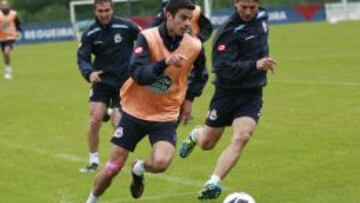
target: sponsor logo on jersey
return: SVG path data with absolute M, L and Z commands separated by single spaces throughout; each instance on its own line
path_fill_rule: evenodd
M 154 83 L 148 86 L 148 88 L 152 91 L 156 93 L 161 94 L 168 92 L 172 85 L 173 84 L 173 80 L 168 76 L 166 75 L 164 75 L 160 78 Z

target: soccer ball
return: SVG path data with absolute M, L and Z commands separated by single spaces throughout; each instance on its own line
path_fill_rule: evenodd
M 256 203 L 253 197 L 252 197 L 248 194 L 245 192 L 236 192 L 228 195 L 223 202 L 224 203 Z

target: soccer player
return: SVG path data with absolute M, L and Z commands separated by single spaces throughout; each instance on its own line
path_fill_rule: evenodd
M 113 5 L 112 0 L 95 0 L 94 5 L 95 21 L 83 34 L 77 53 L 78 65 L 82 75 L 86 80 L 92 84 L 90 92 L 90 103 L 89 107 L 90 115 L 88 131 L 87 136 L 88 140 L 89 158 L 89 163 L 81 172 L 90 172 L 94 171 L 98 168 L 99 162 L 98 148 L 99 146 L 99 132 L 102 120 L 106 112 L 107 107 L 113 107 L 112 119 L 112 125 L 116 128 L 121 116 L 120 112 L 119 89 L 128 77 L 128 67 L 134 45 L 140 30 L 138 26 L 132 22 L 113 15 Z M 91 55 L 95 56 L 92 62 Z
M 134 151 L 137 143 L 148 134 L 152 148 L 152 152 L 149 158 L 145 160 L 136 160 L 132 162 L 132 182 L 130 186 L 131 195 L 135 198 L 140 198 L 144 190 L 144 172 L 157 173 L 164 172 L 169 166 L 173 158 L 176 144 L 176 132 L 178 118 L 185 123 L 191 118 L 192 101 L 195 97 L 200 95 L 208 77 L 205 65 L 205 53 L 200 40 L 187 33 L 191 25 L 192 13 L 195 7 L 191 0 L 170 0 L 166 8 L 166 21 L 159 26 L 142 31 L 138 38 L 129 68 L 131 78 L 127 80 L 121 90 L 121 104 L 123 108 L 122 118 L 112 140 L 113 146 L 109 161 L 97 175 L 95 179 L 95 183 L 86 203 L 95 203 L 110 185 L 114 177 L 118 174 L 125 163 L 130 152 Z M 188 76 L 191 72 L 193 75 L 188 82 Z
M 9 4 L 6 0 L 2 0 L 0 4 L 0 40 L 5 66 L 5 68 L 4 79 L 8 80 L 12 80 L 13 78 L 13 70 L 11 66 L 11 52 L 13 48 L 13 44 L 20 34 L 21 31 L 20 22 L 16 11 L 10 8 Z
M 203 42 L 207 41 L 210 38 L 213 31 L 213 27 L 210 20 L 204 15 L 200 6 L 196 4 L 196 0 L 192 0 L 195 5 L 196 5 L 194 11 L 193 9 L 193 14 L 191 30 L 192 34 L 196 36 Z M 169 0 L 162 0 L 161 6 L 161 10 L 157 15 L 154 21 L 148 25 L 148 27 L 152 27 L 160 25 L 165 19 L 165 8 L 168 1 Z
M 259 8 L 259 0 L 234 0 L 236 11 L 223 27 L 219 30 L 214 40 L 212 56 L 213 64 L 213 71 L 216 76 L 214 84 L 216 89 L 211 101 L 207 117 L 205 126 L 193 129 L 187 138 L 181 143 L 180 150 L 180 157 L 187 158 L 196 145 L 205 150 L 211 150 L 216 144 L 221 137 L 226 126 L 232 126 L 233 130 L 232 138 L 230 143 L 220 156 L 213 172 L 209 180 L 204 184 L 204 188 L 198 194 L 198 199 L 213 199 L 218 197 L 221 192 L 221 188 L 220 183 L 236 164 L 245 146 L 253 134 L 260 116 L 260 112 L 263 102 L 262 95 L 263 89 L 266 84 L 266 76 L 269 71 L 273 72 L 276 65 L 276 61 L 269 57 L 268 34 L 269 30 L 267 21 L 268 17 L 266 10 Z

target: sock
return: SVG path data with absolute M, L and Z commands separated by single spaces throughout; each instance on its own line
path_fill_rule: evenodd
M 200 127 L 195 128 L 193 129 L 191 134 L 190 135 L 190 140 L 195 143 L 196 143 L 196 137 L 198 136 L 199 130 L 203 129 Z
M 137 160 L 132 169 L 132 171 L 135 175 L 140 176 L 142 176 L 145 170 L 144 167 L 144 161 L 142 160 Z
M 87 203 L 96 203 L 98 199 L 98 198 L 94 196 L 92 192 L 89 194 L 89 196 L 86 202 Z
M 12 74 L 12 67 L 10 65 L 6 65 L 5 68 L 5 73 L 8 74 Z
M 205 184 L 205 185 L 210 184 L 219 185 L 221 181 L 221 178 L 217 175 L 213 174 L 210 178 Z
M 93 152 L 95 153 L 89 153 L 89 161 L 90 165 L 91 163 L 95 163 L 99 164 L 99 157 L 98 152 Z

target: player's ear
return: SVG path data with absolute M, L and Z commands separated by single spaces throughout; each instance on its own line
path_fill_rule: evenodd
M 165 15 L 167 20 L 170 20 L 174 17 L 172 13 L 168 12 L 166 12 Z

